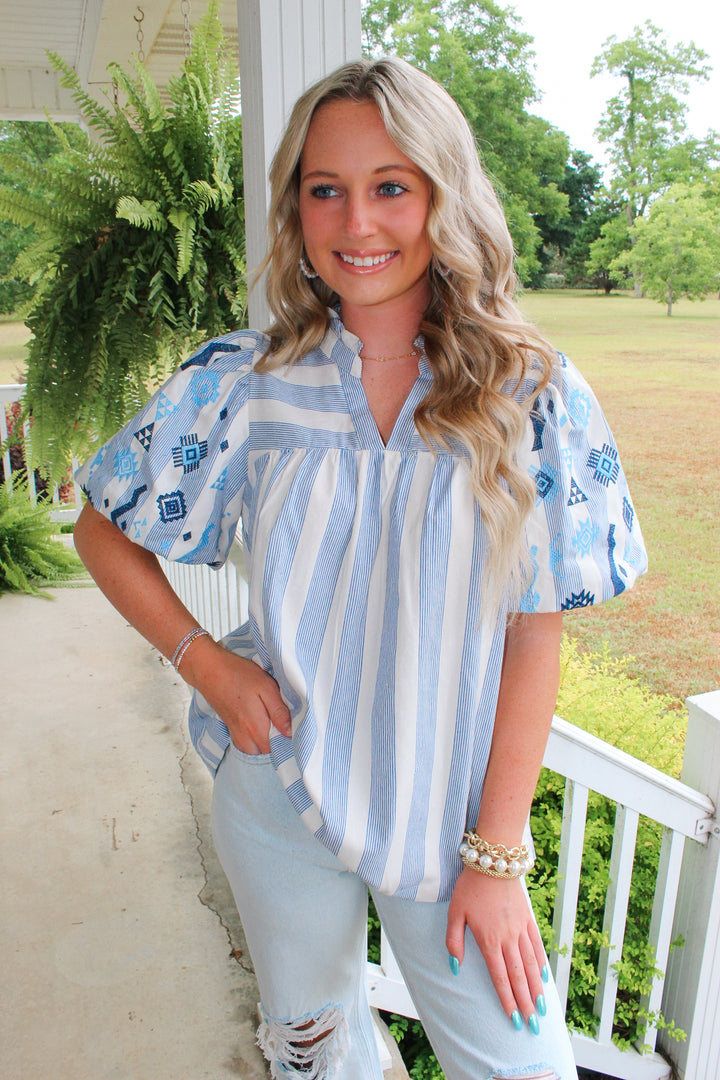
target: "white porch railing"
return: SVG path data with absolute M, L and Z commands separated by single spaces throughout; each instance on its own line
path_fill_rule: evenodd
M 651 1014 L 663 1008 L 666 1020 L 674 1020 L 688 1032 L 687 1042 L 663 1044 L 681 1076 L 689 1080 L 719 1080 L 720 1053 L 716 1036 L 720 963 L 715 961 L 715 944 L 720 935 L 720 867 L 718 857 L 720 827 L 715 822 L 713 801 L 699 790 L 664 774 L 556 717 L 544 759 L 545 766 L 566 778 L 554 927 L 557 946 L 549 958 L 562 1001 L 567 1001 L 589 791 L 597 792 L 618 804 L 603 925 L 609 945 L 601 951 L 595 1005 L 598 1024 L 595 1037 L 573 1034 L 573 1047 L 578 1065 L 627 1080 L 667 1080 L 673 1069 L 656 1050 L 657 1030 L 649 1026 L 640 1045 L 624 1052 L 614 1045 L 611 1038 L 617 991 L 617 974 L 613 965 L 622 952 L 639 815 L 658 821 L 664 829 L 649 935 L 658 971 L 667 970 L 671 940 L 680 933 L 691 938 L 693 964 L 671 963 L 667 978 L 658 974 L 642 1006 Z M 241 623 L 246 614 L 243 548 L 235 544 L 226 567 L 219 571 L 164 562 L 165 572 L 192 612 L 217 637 Z M 720 761 L 720 696 L 720 691 L 691 700 L 686 756 L 697 776 L 699 760 Z M 368 986 L 372 1006 L 414 1018 L 418 1015 L 385 935 L 381 935 L 381 964 L 368 964 Z M 703 897 L 699 907 L 692 911 L 692 894 Z M 708 987 L 714 987 L 714 997 L 707 1004 Z M 716 799 L 720 792 L 705 784 Z M 679 893 L 684 899 L 680 910 L 677 903 Z M 696 1034 L 695 1017 L 701 1026 Z
M 0 384 L 0 446 L 4 445 L 8 438 L 8 408 L 22 400 L 24 389 L 23 384 Z M 57 485 L 53 485 L 51 519 L 60 522 L 72 522 L 76 520 L 81 507 L 82 494 L 78 485 L 73 482 L 74 494 L 74 503 L 66 504 L 60 502 L 59 489 Z M 9 449 L 2 454 L 3 471 L 5 483 L 9 483 L 11 475 L 11 459 Z M 38 500 L 34 473 L 28 469 L 28 492 L 33 505 Z M 30 439 L 30 424 L 26 421 L 23 428 L 23 440 L 27 461 Z M 77 458 L 72 458 L 73 473 L 78 465 Z

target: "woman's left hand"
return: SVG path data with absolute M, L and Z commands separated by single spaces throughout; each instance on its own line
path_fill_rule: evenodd
M 538 1027 L 538 1013 L 542 1016 L 545 1010 L 543 992 L 542 971 L 547 962 L 544 948 L 525 892 L 520 879 L 497 879 L 464 867 L 456 883 L 449 907 L 446 941 L 449 954 L 463 964 L 465 929 L 468 925 L 485 959 L 489 973 L 502 1006 L 509 1018 L 518 1026 L 512 1015 L 519 1012 L 532 1030 Z

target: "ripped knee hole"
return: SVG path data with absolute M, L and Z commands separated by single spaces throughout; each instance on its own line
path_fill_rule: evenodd
M 292 1077 L 300 1077 L 305 1080 L 331 1080 L 337 1067 L 345 1056 L 348 1048 L 348 1026 L 341 1005 L 329 1004 L 317 1013 L 310 1013 L 294 1019 L 271 1017 L 260 1004 L 261 1023 L 257 1035 L 257 1043 L 270 1064 L 273 1080 L 287 1080 Z

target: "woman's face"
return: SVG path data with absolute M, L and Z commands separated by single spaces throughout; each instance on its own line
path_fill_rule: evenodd
M 305 248 L 310 262 L 325 283 L 339 295 L 344 308 L 407 303 L 422 311 L 431 295 L 426 272 L 432 253 L 425 230 L 432 189 L 430 180 L 389 138 L 377 106 L 370 102 L 339 101 L 325 104 L 317 110 L 311 122 L 302 155 L 299 206 Z

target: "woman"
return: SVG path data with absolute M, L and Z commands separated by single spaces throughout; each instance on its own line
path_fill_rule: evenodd
M 523 838 L 557 694 L 561 613 L 623 592 L 645 567 L 643 546 L 613 441 L 592 393 L 569 362 L 555 354 L 513 306 L 513 250 L 502 212 L 480 165 L 468 125 L 448 95 L 429 78 L 399 60 L 348 64 L 306 92 L 296 105 L 273 164 L 267 290 L 275 321 L 267 335 L 242 330 L 208 344 L 187 361 L 135 420 L 79 471 L 90 502 L 77 524 L 77 548 L 108 597 L 196 688 L 190 720 L 194 743 L 215 775 L 214 839 L 240 909 L 262 996 L 259 1041 L 277 1077 L 380 1078 L 364 984 L 366 907 L 368 887 L 448 1080 L 522 1076 L 570 1079 L 576 1075 L 564 1022 L 521 878 L 533 860 Z M 207 635 L 171 591 L 153 555 L 220 565 L 240 521 L 248 556 L 250 620 L 221 645 Z

